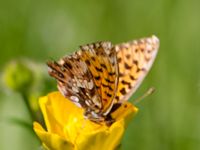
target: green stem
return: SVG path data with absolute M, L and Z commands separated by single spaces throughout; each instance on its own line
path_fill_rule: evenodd
M 27 95 L 24 93 L 22 93 L 22 97 L 27 109 L 29 114 L 32 121 L 37 121 L 37 118 L 30 105 Z
M 120 144 L 114 149 L 117 150 L 122 150 L 122 144 Z

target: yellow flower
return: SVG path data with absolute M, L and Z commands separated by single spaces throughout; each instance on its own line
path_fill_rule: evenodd
M 110 126 L 103 124 L 98 124 L 84 118 L 83 113 L 84 110 L 76 106 L 70 101 L 65 98 L 58 92 L 53 92 L 39 99 L 39 103 L 43 114 L 47 130 L 47 131 L 38 123 L 34 121 L 34 130 L 42 142 L 44 147 L 48 150 L 100 150 L 104 149 L 108 150 L 112 150 L 119 146 L 127 124 L 128 122 L 136 113 L 138 109 L 131 104 L 127 102 L 126 105 L 126 111 L 121 110 L 120 115 L 114 114 L 112 115 L 117 117 L 115 122 Z

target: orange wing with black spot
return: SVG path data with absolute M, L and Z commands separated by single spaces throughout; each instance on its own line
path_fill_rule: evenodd
M 81 51 L 78 51 L 77 54 L 81 55 L 81 60 L 85 62 L 86 62 L 87 66 L 93 77 L 94 82 L 99 95 L 100 95 L 101 99 L 101 105 L 102 103 L 101 111 L 103 115 L 104 115 L 108 114 L 113 105 L 114 99 L 115 96 L 118 83 L 118 68 L 117 61 L 116 52 L 111 43 L 109 42 L 99 42 L 91 44 L 90 44 L 83 46 L 81 46 Z
M 137 89 L 150 69 L 153 63 L 157 53 L 159 46 L 159 41 L 157 37 L 156 36 L 152 36 L 152 37 L 136 40 L 129 42 L 116 45 L 115 48 L 117 53 L 117 57 L 119 68 L 119 80 L 118 87 L 115 99 L 116 102 L 121 102 L 129 99 L 130 97 Z

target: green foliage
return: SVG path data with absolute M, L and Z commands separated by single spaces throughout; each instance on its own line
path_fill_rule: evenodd
M 200 63 L 199 59 L 200 53 L 200 22 L 199 18 L 200 10 L 199 8 L 200 4 L 199 0 L 179 0 L 175 1 L 167 0 L 154 0 L 150 1 L 142 0 L 112 0 L 93 1 L 91 0 L 79 1 L 61 0 L 55 1 L 51 0 L 47 1 L 20 0 L 16 1 L 8 0 L 6 1 L 0 1 L 0 47 L 1 51 L 0 60 L 0 67 L 3 68 L 10 60 L 21 57 L 25 57 L 43 65 L 43 68 L 35 67 L 33 72 L 36 78 L 33 82 L 28 82 L 30 78 L 28 71 L 22 81 L 20 76 L 16 83 L 20 85 L 25 83 L 33 85 L 29 96 L 35 107 L 37 97 L 47 93 L 56 88 L 56 84 L 53 80 L 48 78 L 45 62 L 51 58 L 56 59 L 77 49 L 79 45 L 102 40 L 108 40 L 117 43 L 154 34 L 160 38 L 160 49 L 158 56 L 152 69 L 140 88 L 133 97 L 133 99 L 139 97 L 148 88 L 152 86 L 156 88 L 155 93 L 147 98 L 138 105 L 140 110 L 136 119 L 132 122 L 127 131 L 122 144 L 122 149 L 155 150 L 195 150 L 200 149 L 200 122 L 199 118 L 200 110 Z M 6 123 L 1 119 L 0 126 L 0 149 L 8 150 L 13 149 L 17 150 L 30 149 L 39 145 L 36 138 L 18 128 L 13 128 L 13 125 Z M 13 117 L 18 115 L 26 119 L 26 110 L 20 102 L 21 97 L 13 93 L 7 94 L 0 92 L 0 118 L 6 118 Z M 10 86 L 15 88 L 8 79 Z M 25 138 L 30 140 L 23 141 Z

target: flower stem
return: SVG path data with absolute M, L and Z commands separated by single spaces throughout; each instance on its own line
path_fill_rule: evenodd
M 27 94 L 23 93 L 22 94 L 22 98 L 25 104 L 29 114 L 32 121 L 37 121 L 37 118 L 31 107 L 28 99 Z

